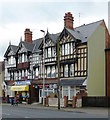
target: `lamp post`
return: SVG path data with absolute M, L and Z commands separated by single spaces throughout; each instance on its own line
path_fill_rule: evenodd
M 43 30 L 39 30 L 44 33 L 43 42 L 43 105 L 45 105 L 45 31 Z
M 57 61 L 58 73 L 58 109 L 60 109 L 60 52 L 59 48 L 60 50 L 59 41 L 59 35 L 57 38 Z

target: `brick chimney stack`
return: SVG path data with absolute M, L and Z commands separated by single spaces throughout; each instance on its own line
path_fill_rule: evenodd
M 25 31 L 24 35 L 25 33 L 25 40 L 24 41 L 31 43 L 32 43 L 32 31 L 31 33 L 30 29 L 26 28 Z
M 65 13 L 64 20 L 64 26 L 69 29 L 73 30 L 74 29 L 73 26 L 73 21 L 74 21 L 71 13 L 69 12 L 67 13 Z

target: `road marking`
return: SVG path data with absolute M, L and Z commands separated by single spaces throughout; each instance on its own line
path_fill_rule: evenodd
M 12 115 L 7 113 L 2 113 L 2 114 L 7 115 Z
M 26 118 L 31 118 L 29 117 L 25 116 L 27 117 L 23 117 Z

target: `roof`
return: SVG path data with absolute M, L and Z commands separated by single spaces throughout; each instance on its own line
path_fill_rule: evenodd
M 13 52 L 17 53 L 16 52 L 16 51 L 18 47 L 19 46 L 11 45 L 9 46 L 12 48 Z
M 25 47 L 27 50 L 28 51 L 32 51 L 35 45 L 35 44 L 24 41 L 21 41 L 21 42 Z
M 90 37 L 96 29 L 103 21 L 104 20 L 100 20 L 100 21 L 95 22 L 85 25 L 80 26 L 75 28 L 74 31 L 78 32 L 79 36 L 79 38 L 80 38 L 82 42 L 87 42 Z
M 60 81 L 60 85 L 63 86 L 68 85 L 72 86 L 83 85 L 84 81 L 85 83 L 86 78 L 74 78 L 72 79 L 63 79 Z
M 38 38 L 40 39 L 37 39 L 33 41 L 34 47 L 32 53 L 39 52 L 40 52 L 39 47 L 43 40 L 43 38 Z
M 104 20 L 100 20 L 100 21 L 95 22 L 85 25 L 84 25 L 74 28 L 74 30 L 69 29 L 67 28 L 63 28 L 65 29 L 76 39 L 81 40 L 82 43 L 87 42 L 90 37 L 96 29 L 103 21 Z M 31 43 L 24 41 L 19 42 L 22 43 L 27 50 L 27 51 L 31 51 L 32 53 L 39 52 L 40 52 L 39 46 L 42 45 L 43 39 L 44 38 L 38 38 L 40 39 L 33 40 L 33 42 Z M 63 33 L 61 32 L 54 34 L 50 34 L 48 31 L 45 37 L 47 36 L 48 37 L 56 44 L 57 42 L 57 37 L 61 35 L 59 34 Z M 11 44 L 8 48 L 5 54 L 5 56 L 6 56 L 9 50 L 9 47 L 12 49 L 14 53 L 16 53 L 18 49 L 18 46 L 12 45 Z
M 49 34 L 49 35 L 51 39 L 54 43 L 57 43 L 57 38 L 60 34 L 62 32 L 54 34 Z

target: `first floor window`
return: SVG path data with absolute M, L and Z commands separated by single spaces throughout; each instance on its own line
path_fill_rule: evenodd
M 47 77 L 51 77 L 51 74 L 50 67 L 47 67 Z
M 64 43 L 62 46 L 62 55 L 64 55 Z
M 48 57 L 51 57 L 51 48 L 48 48 Z
M 74 76 L 74 64 L 71 64 L 70 67 L 70 76 Z
M 36 71 L 35 75 L 36 73 L 36 78 L 38 78 L 38 69 L 37 67 L 35 73 Z
M 65 65 L 64 74 L 65 77 L 68 77 L 68 65 Z
M 55 66 L 52 66 L 52 73 L 51 77 L 55 77 L 56 73 L 55 75 Z

